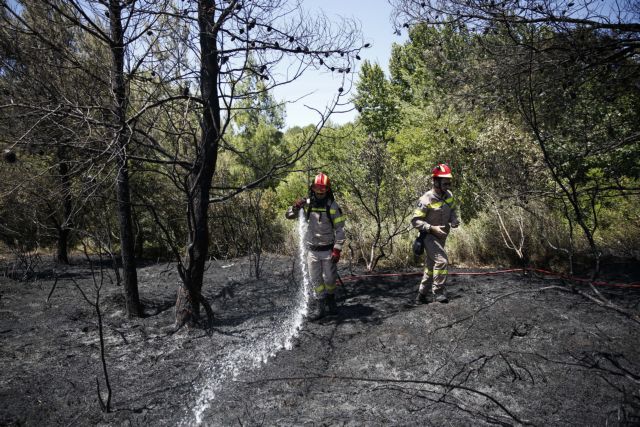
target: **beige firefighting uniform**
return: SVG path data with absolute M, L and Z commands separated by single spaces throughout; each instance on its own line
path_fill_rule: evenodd
M 447 237 L 439 238 L 429 232 L 431 226 L 444 226 L 444 231 L 448 235 L 452 223 L 458 223 L 456 208 L 456 201 L 452 193 L 448 191 L 441 197 L 432 189 L 421 196 L 412 218 L 411 223 L 415 229 L 429 233 L 424 238 L 424 246 L 426 251 L 425 268 L 423 277 L 420 283 L 419 292 L 425 294 L 430 286 L 434 295 L 444 293 L 444 288 L 447 278 L 448 258 L 444 248 Z
M 328 212 L 331 217 L 331 221 L 327 216 L 327 205 L 321 201 L 314 206 L 305 205 L 305 214 L 309 217 L 305 243 L 308 250 L 307 261 L 311 283 L 317 298 L 322 299 L 331 294 L 335 294 L 337 274 L 337 265 L 331 260 L 332 248 L 341 250 L 345 240 L 344 224 L 346 219 L 335 200 L 331 200 Z M 287 219 L 295 219 L 298 215 L 298 209 L 291 205 L 286 214 Z M 307 209 L 311 209 L 310 214 Z

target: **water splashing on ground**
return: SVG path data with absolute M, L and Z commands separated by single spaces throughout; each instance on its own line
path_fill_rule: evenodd
M 300 210 L 300 214 L 298 223 L 299 249 L 298 260 L 302 278 L 301 285 L 290 308 L 267 334 L 263 331 L 257 332 L 249 338 L 247 343 L 230 351 L 220 359 L 203 363 L 205 383 L 201 388 L 192 414 L 184 425 L 199 425 L 204 422 L 205 414 L 218 394 L 226 383 L 235 379 L 242 374 L 259 367 L 277 354 L 282 349 L 290 350 L 303 324 L 305 316 L 307 315 L 311 289 L 306 262 L 306 250 L 304 242 L 307 226 L 304 210 Z

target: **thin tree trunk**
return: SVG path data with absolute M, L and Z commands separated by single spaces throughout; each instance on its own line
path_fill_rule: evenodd
M 63 264 L 69 264 L 68 251 L 68 242 L 71 230 L 72 205 L 71 194 L 71 186 L 68 163 L 67 163 L 63 149 L 59 148 L 58 152 L 59 170 L 61 182 L 62 194 L 62 206 L 63 204 L 62 221 L 58 229 L 58 235 L 56 261 Z
M 216 169 L 217 155 L 220 133 L 220 109 L 217 84 L 218 74 L 218 55 L 216 43 L 216 35 L 213 28 L 215 21 L 215 5 L 213 0 L 199 0 L 198 5 L 198 16 L 200 32 L 201 63 L 200 86 L 204 108 L 201 126 L 202 132 L 195 161 L 189 176 L 188 222 L 189 226 L 189 242 L 185 269 L 181 275 L 183 282 L 179 288 L 176 304 L 176 325 L 195 324 L 200 318 L 200 304 L 204 304 L 211 321 L 211 311 L 201 294 L 205 264 L 208 254 L 209 243 L 208 212 L 211 182 Z
M 112 54 L 112 89 L 115 97 L 114 114 L 117 127 L 117 148 L 118 152 L 117 161 L 118 172 L 117 177 L 117 209 L 120 228 L 120 238 L 126 308 L 129 317 L 140 317 L 142 311 L 139 299 L 137 279 L 132 213 L 130 198 L 130 190 L 127 153 L 128 135 L 126 124 L 127 97 L 124 76 L 124 51 L 123 30 L 121 20 L 122 5 L 120 0 L 110 0 L 109 5 L 112 42 L 111 48 Z

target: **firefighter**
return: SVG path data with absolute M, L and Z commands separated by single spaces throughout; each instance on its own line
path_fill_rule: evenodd
M 288 208 L 285 218 L 292 219 L 298 217 L 300 209 L 304 209 L 308 226 L 304 243 L 308 249 L 307 260 L 309 274 L 315 297 L 315 312 L 311 317 L 316 320 L 326 316 L 337 314 L 337 308 L 335 296 L 337 273 L 337 266 L 345 240 L 344 224 L 346 219 L 337 203 L 334 199 L 328 176 L 323 173 L 318 173 L 310 187 L 307 199 L 301 198 Z
M 417 207 L 414 212 L 411 221 L 412 226 L 420 231 L 426 253 L 425 268 L 416 299 L 416 304 L 423 304 L 427 302 L 427 294 L 430 286 L 434 300 L 443 303 L 448 302 L 445 286 L 447 278 L 448 259 L 445 249 L 445 243 L 450 229 L 458 227 L 459 223 L 456 210 L 456 201 L 451 191 L 452 172 L 449 166 L 445 164 L 437 164 L 432 171 L 432 188 L 420 197 Z

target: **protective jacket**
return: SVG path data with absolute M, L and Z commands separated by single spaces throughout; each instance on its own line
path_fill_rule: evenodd
M 420 198 L 411 220 L 412 225 L 423 233 L 427 233 L 423 238 L 423 244 L 426 250 L 425 269 L 419 288 L 419 295 L 424 295 L 430 287 L 435 297 L 443 297 L 448 273 L 448 258 L 444 248 L 447 236 L 451 228 L 450 224 L 459 224 L 456 212 L 456 202 L 452 193 L 448 191 L 441 197 L 432 189 L 427 192 Z M 432 225 L 442 227 L 446 235 L 442 238 L 430 233 Z
M 458 223 L 456 208 L 457 203 L 451 191 L 447 190 L 445 194 L 441 197 L 432 189 L 421 196 L 418 202 L 418 205 L 413 214 L 411 221 L 412 226 L 421 231 L 429 232 L 431 226 L 444 226 L 444 232 L 448 235 L 451 223 Z
M 305 243 L 308 249 L 318 251 L 330 250 L 333 248 L 341 250 L 345 240 L 344 224 L 346 219 L 336 201 L 329 198 L 321 200 L 314 200 L 304 206 L 305 213 L 308 220 L 307 232 L 305 238 Z M 295 219 L 300 211 L 294 206 L 290 206 L 287 211 L 286 216 L 289 219 Z

